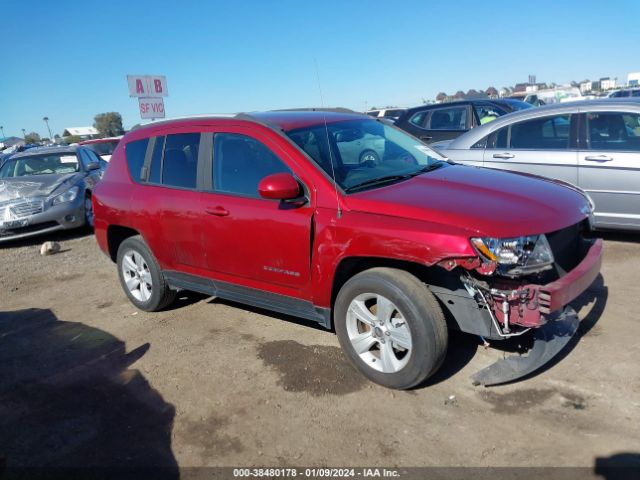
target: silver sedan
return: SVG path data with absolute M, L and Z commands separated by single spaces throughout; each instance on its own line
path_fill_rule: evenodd
M 580 188 L 588 194 L 595 206 L 594 227 L 600 229 L 640 230 L 640 99 L 601 99 L 550 105 L 509 114 L 470 131 L 450 142 L 442 142 L 430 145 L 450 159 L 464 164 L 529 173 L 564 181 Z
M 93 218 L 91 198 L 92 188 L 100 179 L 107 163 L 87 147 L 55 147 L 53 148 L 36 148 L 11 156 L 0 168 L 0 242 L 19 239 L 64 229 L 69 229 L 85 226 L 93 227 Z

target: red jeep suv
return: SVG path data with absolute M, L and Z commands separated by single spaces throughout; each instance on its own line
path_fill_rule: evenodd
M 118 144 L 106 173 L 94 193 L 95 231 L 100 248 L 117 264 L 120 282 L 131 302 L 145 312 L 167 308 L 179 290 L 191 290 L 311 320 L 335 331 L 350 362 L 368 378 L 387 387 L 405 389 L 418 385 L 437 370 L 446 354 L 449 327 L 496 341 L 525 334 L 535 337 L 530 355 L 505 358 L 475 375 L 473 381 L 488 385 L 513 380 L 534 370 L 562 348 L 575 332 L 579 320 L 567 304 L 587 288 L 600 272 L 602 241 L 584 239 L 593 209 L 582 191 L 548 179 L 453 164 L 415 138 L 385 122 L 362 115 L 323 111 L 281 111 L 247 115 L 199 117 L 156 122 L 129 132 Z

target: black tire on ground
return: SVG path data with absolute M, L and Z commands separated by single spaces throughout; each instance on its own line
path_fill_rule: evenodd
M 92 201 L 92 197 L 90 193 L 85 194 L 84 215 L 84 226 L 87 231 L 93 232 L 94 226 L 94 221 Z
M 359 163 L 371 162 L 372 163 L 376 165 L 380 163 L 380 158 L 378 154 L 373 150 L 369 149 L 363 151 L 360 155 L 359 159 Z
M 171 304 L 176 299 L 176 291 L 170 289 L 155 258 L 152 254 L 140 235 L 136 235 L 125 239 L 119 246 L 117 254 L 117 262 L 118 274 L 122 288 L 131 302 L 139 309 L 150 312 L 162 310 Z M 126 286 L 122 265 L 124 255 L 131 250 L 132 250 L 143 258 L 149 270 L 152 281 L 151 296 L 147 301 L 143 301 L 136 299 Z
M 390 268 L 372 268 L 356 275 L 346 282 L 338 294 L 334 308 L 334 322 L 337 335 L 342 348 L 350 361 L 361 373 L 374 382 L 389 388 L 400 389 L 408 389 L 420 384 L 437 371 L 445 358 L 448 340 L 447 326 L 442 310 L 434 296 L 420 280 L 406 271 Z M 386 373 L 374 369 L 363 361 L 353 347 L 347 331 L 347 312 L 350 304 L 358 295 L 366 293 L 380 294 L 390 300 L 404 316 L 412 341 L 410 356 L 405 366 L 395 373 Z

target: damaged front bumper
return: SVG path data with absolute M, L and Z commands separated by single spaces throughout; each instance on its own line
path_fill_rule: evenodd
M 74 201 L 47 207 L 45 200 L 32 200 L 15 203 L 4 206 L 0 206 L 0 227 L 0 243 L 22 239 L 51 232 L 82 227 L 85 223 L 84 198 L 76 198 Z M 16 205 L 22 207 L 23 203 L 27 206 L 17 210 Z M 21 215 L 16 212 L 28 212 L 29 214 Z M 12 215 L 7 214 L 10 208 Z
M 576 312 L 567 305 L 588 288 L 599 275 L 602 261 L 603 243 L 600 238 L 591 243 L 587 253 L 576 267 L 557 280 L 544 285 L 528 284 L 509 289 L 496 283 L 492 285 L 469 276 L 462 279 L 465 286 L 470 294 L 479 301 L 480 306 L 487 309 L 498 337 L 507 338 L 521 335 L 534 328 L 534 344 L 527 356 L 516 356 L 503 359 L 472 376 L 474 383 L 486 386 L 509 382 L 527 375 L 538 369 L 561 351 L 575 333 L 580 322 Z

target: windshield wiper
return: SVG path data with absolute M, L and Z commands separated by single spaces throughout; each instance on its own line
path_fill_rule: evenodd
M 411 177 L 419 175 L 428 172 L 441 168 L 446 162 L 442 161 L 438 161 L 437 163 L 434 163 L 424 167 L 410 174 Z
M 349 187 L 345 189 L 345 192 L 351 192 L 363 189 L 372 186 L 394 182 L 410 178 L 411 175 L 406 174 L 404 175 L 390 175 L 376 178 L 372 179 L 366 181 Z

